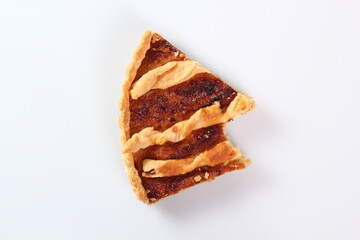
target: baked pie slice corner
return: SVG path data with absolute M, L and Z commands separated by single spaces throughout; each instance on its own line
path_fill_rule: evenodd
M 235 90 L 215 75 L 168 42 L 161 35 L 147 30 L 143 36 L 141 42 L 134 53 L 133 58 L 126 71 L 127 76 L 124 82 L 120 102 L 120 112 L 119 124 L 121 131 L 121 142 L 123 150 L 123 158 L 126 170 L 134 191 L 140 200 L 148 204 L 152 204 L 168 196 L 200 183 L 210 181 L 224 173 L 245 168 L 251 162 L 237 148 L 233 146 L 225 134 L 226 123 L 240 114 L 246 114 L 255 107 L 254 101 L 249 97 Z

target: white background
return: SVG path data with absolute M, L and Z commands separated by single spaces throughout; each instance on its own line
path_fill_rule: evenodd
M 360 1 L 322 1 L 318 0 L 292 1 L 119 1 L 60 1 L 1 1 L 0 6 L 0 239 L 272 239 L 360 239 L 360 126 Z M 117 106 L 126 65 L 130 62 L 132 53 L 146 28 L 160 33 L 177 47 L 221 77 L 236 88 L 254 97 L 258 105 L 254 111 L 233 121 L 228 127 L 230 137 L 254 163 L 247 169 L 227 174 L 210 183 L 202 184 L 149 207 L 136 200 L 125 175 L 122 163 L 117 120 L 119 113 Z

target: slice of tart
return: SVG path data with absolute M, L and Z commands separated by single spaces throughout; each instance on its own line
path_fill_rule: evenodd
M 148 204 L 154 203 L 168 196 L 200 183 L 210 181 L 216 177 L 227 172 L 244 168 L 251 163 L 237 148 L 233 146 L 225 135 L 225 124 L 240 114 L 245 114 L 255 107 L 254 101 L 249 97 L 235 90 L 197 62 L 191 59 L 158 34 L 147 30 L 134 53 L 133 58 L 127 69 L 127 77 L 123 85 L 120 107 L 121 114 L 119 120 L 121 131 L 121 142 L 123 149 L 123 158 L 128 176 L 135 192 L 140 200 Z

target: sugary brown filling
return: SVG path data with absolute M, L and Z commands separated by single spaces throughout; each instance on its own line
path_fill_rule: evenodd
M 154 145 L 149 147 L 145 149 L 140 150 L 134 154 L 134 158 L 139 159 L 155 159 L 159 160 L 174 159 L 179 159 L 188 157 L 193 156 L 206 150 L 214 146 L 220 142 L 227 140 L 224 135 L 223 124 L 218 124 L 206 128 L 202 128 L 194 131 L 188 135 L 185 139 L 181 141 L 176 143 L 168 142 L 162 145 Z
M 198 168 L 186 174 L 177 176 L 170 177 L 156 178 L 142 178 L 144 188 L 150 190 L 147 195 L 150 201 L 151 202 L 155 202 L 167 196 L 175 194 L 180 191 L 193 186 L 199 183 L 212 180 L 216 177 L 228 172 L 245 168 L 246 167 L 244 163 L 238 160 L 234 160 L 227 163 L 226 165 L 222 164 L 212 167 L 207 166 Z
M 153 69 L 163 65 L 171 61 L 180 61 L 186 59 L 186 55 L 169 43 L 168 41 L 164 39 L 158 34 L 154 34 L 151 41 L 149 50 L 147 52 L 138 70 L 133 82 L 137 81 L 139 78 L 147 72 Z
M 173 125 L 180 121 L 186 120 L 198 110 L 210 105 L 216 101 L 220 101 L 221 108 L 226 109 L 236 95 L 236 91 L 226 84 L 213 74 L 207 73 L 198 73 L 189 80 L 182 83 L 166 89 L 156 89 L 148 92 L 137 99 L 130 99 L 130 110 L 131 114 L 130 125 L 130 134 L 132 135 L 147 127 L 153 127 L 157 130 L 164 131 Z
M 143 185 L 148 192 L 148 198 L 154 201 L 172 194 L 206 180 L 211 179 L 226 172 L 234 170 L 242 167 L 241 164 L 234 168 L 234 164 L 220 165 L 213 167 L 204 167 L 198 168 L 186 174 L 177 176 L 157 178 L 147 178 L 142 176 L 142 161 L 145 159 L 178 159 L 193 156 L 213 147 L 219 143 L 226 140 L 224 133 L 224 124 L 219 124 L 193 131 L 190 135 L 183 140 L 177 143 L 168 142 L 162 145 L 155 145 L 141 150 L 134 154 L 134 159 L 135 165 L 142 180 Z M 198 179 L 198 174 L 202 179 Z M 228 160 L 224 158 L 224 162 Z M 205 175 L 207 171 L 207 177 Z

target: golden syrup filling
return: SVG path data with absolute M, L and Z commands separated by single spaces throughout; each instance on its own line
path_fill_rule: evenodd
M 149 50 L 147 51 L 145 56 L 140 66 L 137 71 L 134 81 L 135 82 L 142 76 L 149 71 L 163 65 L 168 62 L 173 61 L 180 61 L 186 59 L 186 55 L 180 51 L 172 45 L 166 40 L 157 34 L 154 34 L 151 41 Z
M 187 81 L 169 88 L 152 90 L 146 93 L 137 99 L 130 99 L 130 132 L 131 136 L 136 133 L 147 127 L 154 127 L 155 130 L 164 131 L 178 122 L 188 119 L 199 109 L 209 106 L 216 101 L 220 101 L 221 108 L 224 109 L 229 105 L 236 95 L 236 91 L 226 84 L 213 74 L 205 73 L 199 73 Z
M 213 180 L 214 178 L 219 176 L 227 172 L 242 169 L 246 167 L 246 162 L 239 160 L 233 160 L 235 161 L 230 161 L 225 164 L 220 164 L 213 167 L 209 167 L 207 166 L 198 168 L 190 172 L 183 175 L 174 176 L 170 177 L 156 178 L 142 178 L 143 185 L 147 192 L 147 195 L 151 202 L 155 202 L 167 196 L 175 194 L 180 191 L 193 186 L 199 183 Z
M 156 145 L 140 150 L 134 154 L 135 165 L 142 180 L 143 185 L 147 191 L 148 198 L 153 202 L 187 188 L 204 181 L 208 181 L 226 172 L 244 168 L 243 162 L 238 161 L 229 161 L 226 165 L 220 164 L 216 166 L 212 167 L 205 166 L 205 167 L 198 168 L 188 173 L 171 177 L 149 178 L 142 176 L 143 170 L 142 161 L 147 158 L 158 159 L 179 159 L 193 156 L 205 151 L 226 140 L 224 133 L 224 124 L 219 124 L 200 129 L 194 131 L 183 140 L 179 142 L 175 143 L 168 142 L 162 145 Z M 228 159 L 224 159 L 226 162 Z

